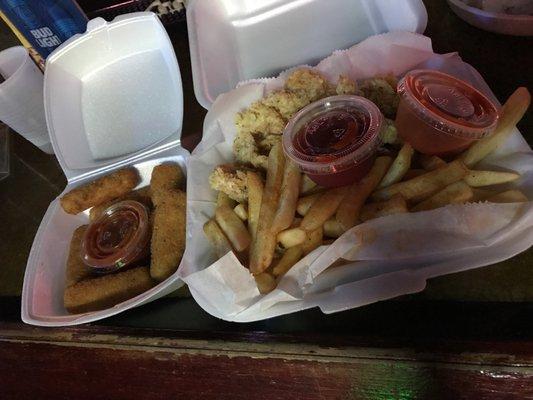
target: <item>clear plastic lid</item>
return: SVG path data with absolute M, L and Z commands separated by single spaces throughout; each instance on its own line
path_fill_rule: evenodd
M 432 70 L 415 70 L 407 73 L 398 85 L 398 92 L 401 98 L 408 106 L 415 115 L 434 128 L 447 134 L 458 137 L 470 139 L 479 139 L 491 133 L 497 124 L 498 116 L 498 107 L 483 94 L 469 84 L 450 75 Z
M 360 96 L 343 95 L 328 97 L 312 103 L 301 110 L 290 120 L 285 129 L 283 136 L 283 145 L 286 155 L 301 167 L 302 171 L 311 174 L 332 174 L 351 168 L 375 154 L 381 143 L 379 135 L 383 118 L 377 106 L 369 100 Z M 308 142 L 310 130 L 317 130 L 316 124 L 320 125 L 317 129 L 330 129 L 330 139 L 326 138 L 328 144 L 321 143 L 317 145 L 318 149 L 313 150 L 308 146 L 302 145 L 302 136 L 308 136 L 307 141 Z M 334 132 L 339 128 L 331 125 L 332 118 L 341 118 L 352 124 L 356 132 L 347 141 L 345 131 L 339 136 Z

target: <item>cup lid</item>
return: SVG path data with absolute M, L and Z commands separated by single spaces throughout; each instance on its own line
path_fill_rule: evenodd
M 478 139 L 492 132 L 498 120 L 498 107 L 482 93 L 469 84 L 448 74 L 433 70 L 415 70 L 407 73 L 398 84 L 398 91 L 403 101 L 406 101 L 412 111 L 421 119 L 430 125 L 444 132 L 455 136 L 474 139 Z
M 123 14 L 109 23 L 100 17 L 89 21 L 86 32 L 72 37 L 55 50 L 47 59 L 44 81 L 44 102 L 47 126 L 56 155 L 69 181 L 110 166 L 125 163 L 151 151 L 180 143 L 183 112 L 183 99 L 181 78 L 178 63 L 170 39 L 157 16 L 149 12 Z

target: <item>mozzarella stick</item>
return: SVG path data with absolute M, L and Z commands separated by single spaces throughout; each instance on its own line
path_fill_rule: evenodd
M 78 187 L 67 193 L 60 199 L 60 203 L 64 211 L 70 214 L 77 214 L 87 209 L 110 201 L 125 195 L 133 189 L 139 182 L 139 176 L 137 170 L 133 168 L 124 168 L 99 178 L 92 182 Z
M 177 188 L 159 197 L 159 203 L 156 207 L 153 213 L 153 225 L 151 243 L 151 260 L 150 271 L 152 278 L 158 281 L 162 281 L 174 273 L 177 269 L 182 258 L 185 247 L 186 207 L 186 194 Z
M 72 237 L 69 249 L 69 252 L 66 265 L 66 279 L 65 286 L 68 287 L 91 276 L 91 271 L 89 267 L 85 265 L 81 257 L 81 250 L 83 238 L 88 225 L 82 225 L 75 230 Z
M 156 207 L 164 198 L 166 193 L 171 189 L 179 189 L 183 186 L 184 180 L 184 175 L 179 165 L 175 163 L 167 163 L 158 165 L 153 168 L 151 176 L 151 195 L 153 203 Z
M 137 267 L 135 268 L 81 281 L 66 288 L 64 294 L 64 307 L 71 313 L 81 313 L 95 311 L 111 307 L 138 295 L 144 292 L 154 286 L 148 267 Z

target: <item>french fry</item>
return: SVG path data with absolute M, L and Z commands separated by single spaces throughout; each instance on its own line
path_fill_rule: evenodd
M 248 204 L 248 227 L 252 240 L 255 240 L 257 229 L 258 222 L 262 199 L 264 186 L 261 177 L 255 172 L 247 171 Z
M 431 197 L 420 203 L 413 208 L 412 209 L 413 212 L 435 209 L 450 204 L 461 204 L 470 201 L 474 195 L 471 188 L 462 180 L 448 186 Z
M 272 291 L 276 288 L 276 281 L 274 277 L 274 276 L 267 272 L 264 272 L 257 275 L 254 275 L 254 278 L 259 291 L 261 294 L 266 294 Z
M 241 203 L 234 207 L 234 211 L 237 215 L 242 221 L 246 221 L 248 217 L 248 209 L 246 205 Z
M 253 274 L 256 275 L 266 270 L 271 264 L 275 250 L 276 244 L 276 235 L 271 229 L 274 216 L 278 207 L 282 182 L 284 174 L 285 157 L 280 144 L 278 143 L 271 149 L 268 160 L 266 184 L 263 193 L 260 211 L 258 221 L 257 233 L 251 248 L 250 257 L 250 269 Z
M 290 160 L 286 160 L 285 164 L 285 168 L 282 185 L 278 208 L 274 217 L 271 228 L 273 232 L 279 232 L 289 227 L 294 219 L 299 193 L 301 177 L 301 173 L 298 166 Z
M 216 207 L 215 215 L 215 219 L 218 224 L 229 240 L 235 250 L 239 252 L 245 250 L 250 244 L 251 238 L 249 233 L 242 221 L 230 207 L 226 206 Z
M 427 171 L 431 171 L 445 166 L 448 164 L 438 156 L 431 156 L 423 154 L 421 154 L 419 158 L 420 164 L 422 165 L 423 169 Z
M 333 218 L 328 220 L 324 223 L 324 236 L 332 238 L 337 238 L 341 236 L 345 231 L 341 224 Z
M 476 188 L 472 188 L 473 196 L 474 197 L 470 201 L 475 202 L 482 201 L 497 194 L 497 192 L 492 190 Z
M 298 262 L 303 256 L 303 251 L 302 246 L 295 246 L 286 250 L 281 259 L 277 263 L 274 267 L 272 271 L 274 276 L 278 278 L 282 276 L 288 272 L 292 266 Z
M 427 171 L 423 169 L 409 169 L 405 174 L 403 178 L 402 177 L 402 181 L 406 181 L 421 175 L 425 174 Z
M 502 108 L 498 124 L 493 134 L 474 143 L 460 158 L 467 167 L 472 167 L 501 145 L 512 133 L 516 125 L 524 115 L 530 105 L 531 97 L 528 91 L 525 87 L 520 87 L 510 96 Z
M 391 157 L 386 156 L 376 157 L 374 164 L 368 174 L 358 182 L 351 185 L 347 194 L 344 198 L 339 206 L 335 216 L 336 222 L 337 220 L 345 231 L 354 226 L 358 221 L 361 208 L 371 193 L 378 185 L 387 171 L 392 161 Z
M 300 186 L 300 194 L 306 195 L 306 194 L 318 186 L 318 185 L 305 174 L 303 174 L 301 179 Z
M 411 164 L 411 160 L 414 153 L 414 149 L 407 143 L 403 145 L 394 161 L 392 163 L 390 167 L 378 186 L 380 188 L 385 187 L 398 182 L 402 180 L 403 176 L 406 174 L 409 169 Z
M 305 241 L 307 237 L 306 232 L 302 229 L 297 227 L 282 231 L 282 232 L 278 233 L 277 237 L 277 241 L 285 248 L 290 248 L 301 244 Z
M 292 224 L 291 224 L 290 228 L 295 228 L 300 226 L 302 220 L 303 219 L 299 217 L 295 217 L 293 220 Z
M 298 200 L 296 209 L 299 215 L 304 216 L 305 216 L 308 211 L 312 205 L 321 195 L 320 193 L 315 193 L 317 194 L 308 195 L 299 199 Z
M 382 202 L 370 203 L 363 206 L 361 210 L 360 216 L 360 220 L 363 222 L 372 219 L 389 215 L 408 212 L 407 204 L 405 200 L 401 195 L 397 194 L 390 199 Z
M 525 202 L 529 201 L 527 197 L 519 190 L 509 190 L 497 194 L 487 198 L 487 201 L 495 203 L 508 203 L 521 202 Z
M 349 189 L 349 186 L 330 189 L 320 195 L 313 203 L 305 215 L 301 223 L 301 228 L 307 231 L 313 231 L 322 226 L 324 222 L 333 216 Z
M 216 254 L 219 258 L 223 256 L 232 250 L 231 244 L 215 220 L 211 219 L 204 224 L 203 229 L 204 232 L 209 241 L 215 249 Z
M 512 172 L 482 171 L 472 170 L 464 177 L 464 181 L 471 187 L 480 187 L 493 185 L 505 183 L 513 181 L 519 178 L 520 176 L 518 173 Z
M 396 194 L 401 194 L 404 199 L 409 202 L 416 203 L 421 201 L 430 197 L 447 186 L 462 179 L 469 171 L 461 161 L 455 160 L 444 167 L 431 171 L 407 181 L 400 182 L 379 190 L 373 193 L 372 199 L 376 201 L 381 201 L 389 199 Z
M 307 232 L 307 237 L 305 241 L 302 245 L 302 250 L 305 256 L 311 252 L 315 249 L 322 245 L 323 237 L 323 227 L 319 226 L 318 228 Z
M 217 195 L 217 198 L 216 207 L 229 206 L 227 207 L 233 208 L 236 206 L 237 202 L 229 197 L 225 192 L 219 191 Z

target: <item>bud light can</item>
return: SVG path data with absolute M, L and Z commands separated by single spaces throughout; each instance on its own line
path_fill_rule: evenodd
M 78 33 L 85 32 L 88 19 L 77 3 L 73 0 L 0 0 L 0 9 L 11 23 L 15 26 L 41 56 L 45 59 L 56 48 L 62 43 L 72 36 Z

